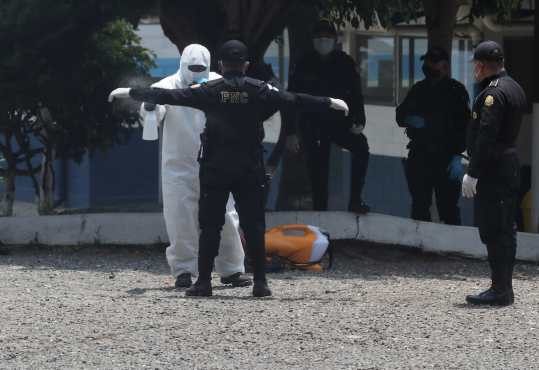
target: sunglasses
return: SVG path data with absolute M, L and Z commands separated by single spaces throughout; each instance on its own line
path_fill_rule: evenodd
M 189 65 L 188 68 L 189 71 L 197 73 L 203 72 L 208 68 L 202 65 Z

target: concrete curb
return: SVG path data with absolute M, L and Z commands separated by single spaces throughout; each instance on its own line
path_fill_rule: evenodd
M 371 214 L 359 217 L 348 212 L 272 212 L 267 214 L 267 228 L 283 224 L 301 223 L 319 226 L 328 231 L 333 239 L 355 239 L 387 244 L 391 244 L 415 248 L 437 253 L 455 253 L 476 258 L 486 258 L 486 248 L 480 243 L 477 228 L 448 226 L 441 224 L 418 222 L 408 219 L 378 214 Z M 0 242 L 7 245 L 22 245 L 33 244 L 56 245 L 110 244 L 127 245 L 136 245 L 166 243 L 168 240 L 162 213 L 106 213 L 101 214 L 66 215 L 56 216 L 33 216 L 0 218 Z M 517 259 L 525 261 L 539 262 L 539 234 L 519 233 Z

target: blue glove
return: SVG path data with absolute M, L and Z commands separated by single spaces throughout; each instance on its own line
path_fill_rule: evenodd
M 405 122 L 409 127 L 418 129 L 426 127 L 425 126 L 425 121 L 423 117 L 416 115 L 410 115 L 406 116 Z
M 464 174 L 464 167 L 461 160 L 461 156 L 455 155 L 451 160 L 451 161 L 447 169 L 449 175 L 449 179 L 456 181 L 458 180 L 459 181 L 463 178 Z

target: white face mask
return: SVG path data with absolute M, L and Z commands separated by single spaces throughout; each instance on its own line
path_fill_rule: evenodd
M 332 52 L 335 48 L 336 40 L 332 38 L 323 37 L 321 38 L 314 38 L 313 40 L 313 44 L 314 48 L 320 55 L 325 56 Z

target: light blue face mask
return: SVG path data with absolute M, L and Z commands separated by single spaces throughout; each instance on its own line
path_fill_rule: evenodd
M 208 82 L 208 79 L 204 77 L 200 78 L 194 81 L 196 84 L 200 84 Z

